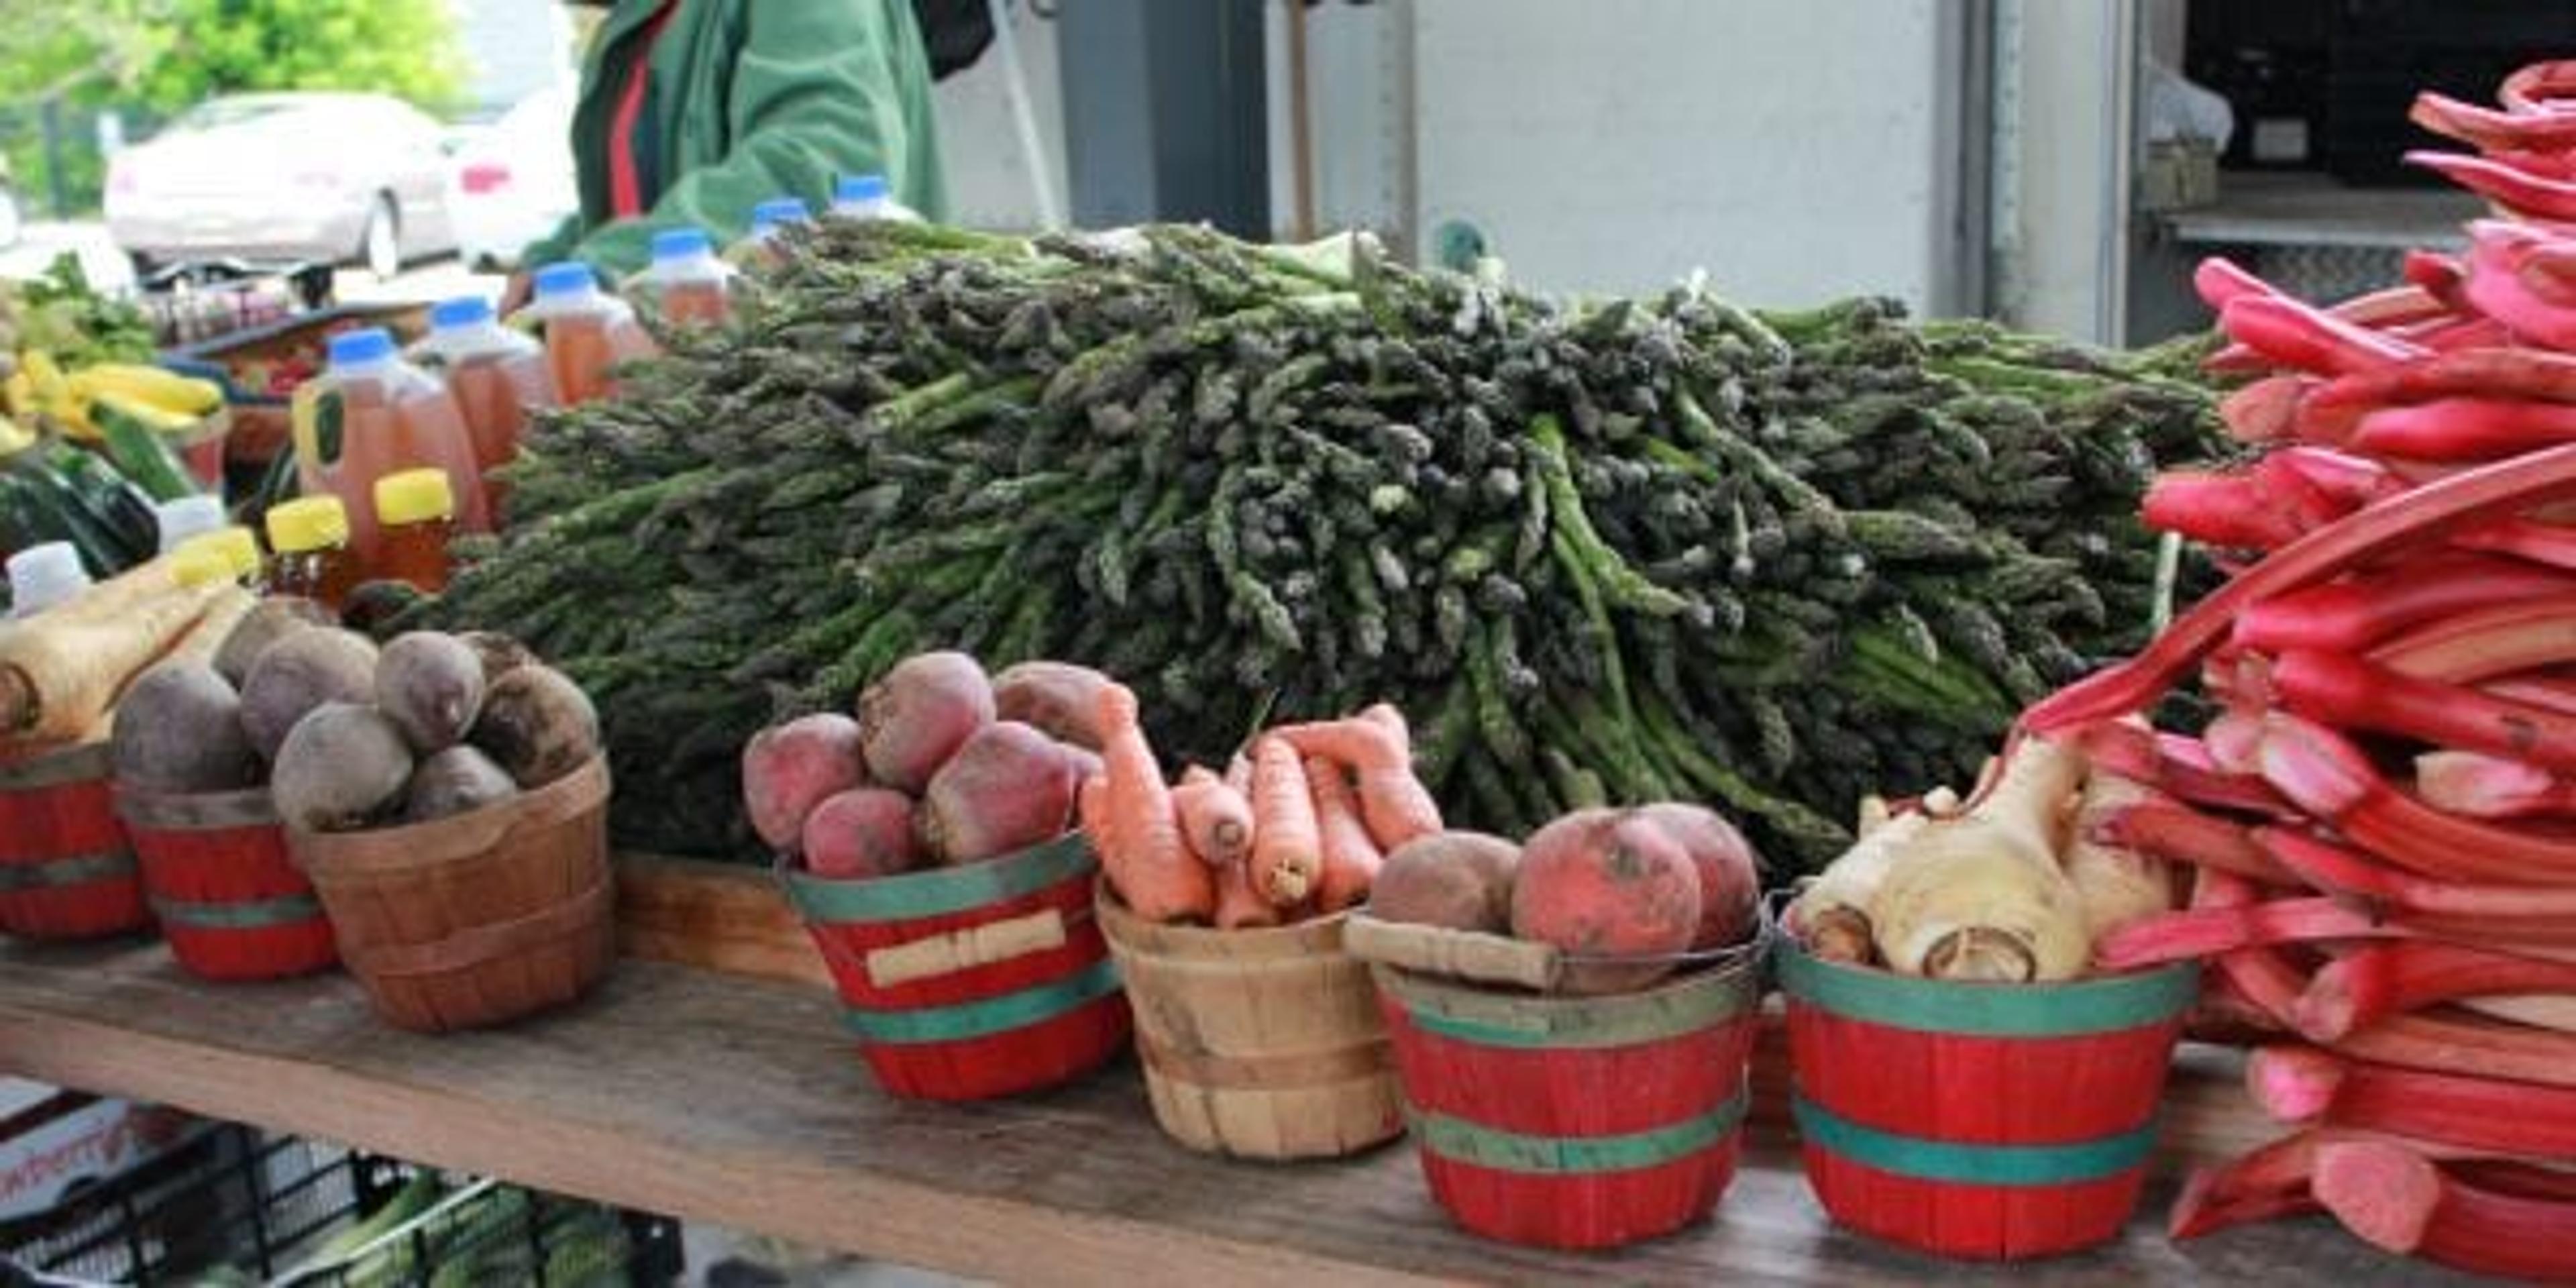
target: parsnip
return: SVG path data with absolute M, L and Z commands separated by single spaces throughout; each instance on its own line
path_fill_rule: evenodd
M 1911 851 L 1935 821 L 1923 812 L 1887 817 L 1881 802 L 1876 823 L 1864 809 L 1862 838 L 1808 884 L 1791 906 L 1790 919 L 1809 951 L 1818 958 L 1866 965 L 1876 960 L 1875 937 L 1868 910 L 1882 881 Z
M 1968 813 L 1930 828 L 1892 865 L 1865 909 L 1883 959 L 1901 973 L 1959 980 L 2019 982 L 2070 979 L 2085 969 L 2090 950 L 2083 903 L 2057 860 L 2065 804 L 2083 778 L 2084 759 L 2070 747 L 2026 737 L 2013 752 L 1993 788 Z
M 2121 925 L 2171 909 L 2176 901 L 2172 868 L 2161 859 L 2091 839 L 2094 824 L 2118 810 L 2152 796 L 2151 789 L 2135 781 L 2096 769 L 2087 776 L 2071 837 L 2064 852 L 2063 869 L 2082 902 L 2089 938 L 2096 941 Z

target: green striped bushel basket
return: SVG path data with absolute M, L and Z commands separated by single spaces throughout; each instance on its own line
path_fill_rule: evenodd
M 115 801 L 139 862 L 143 889 L 176 959 L 189 972 L 210 980 L 241 981 L 283 978 L 331 968 L 339 962 L 333 929 L 307 877 L 292 859 L 268 790 L 264 787 L 224 793 L 158 794 L 119 789 Z
M 780 869 L 781 880 L 836 980 L 846 1022 L 877 1080 L 890 1094 L 936 1100 L 972 1100 L 1022 1093 L 1061 1084 L 1096 1069 L 1127 1047 L 1131 1016 L 1094 912 L 1095 856 L 1083 837 L 1070 835 L 1047 844 L 967 865 L 871 879 L 834 879 L 815 876 L 790 859 Z
M 1894 1243 L 1957 1258 L 2014 1259 L 2060 1254 L 2108 1241 L 2127 1225 L 2145 1177 L 2172 1053 L 2199 985 L 2195 964 L 2056 984 L 1971 984 L 1924 979 L 1818 960 L 1784 934 L 1774 948 L 1777 976 L 1786 1001 L 1796 1086 L 1792 1106 L 1811 1188 L 1836 1221 Z
M 151 922 L 132 849 L 114 811 L 107 745 L 104 741 L 73 746 L 0 765 L 0 932 L 23 937 L 58 939 L 89 938 L 141 930 Z

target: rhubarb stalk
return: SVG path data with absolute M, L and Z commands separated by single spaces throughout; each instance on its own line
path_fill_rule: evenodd
M 2576 961 L 2517 955 L 2443 942 L 2412 940 L 2362 945 L 2319 968 L 2289 1016 L 2297 1030 L 2315 1041 L 2331 1042 L 2392 1016 L 2467 997 L 2549 992 L 2576 992 Z
M 2392 1252 L 2415 1253 L 2472 1273 L 2539 1281 L 2576 1279 L 2576 1203 L 2511 1194 L 2450 1177 L 2419 1152 L 2385 1142 L 2351 1142 L 2323 1146 L 2318 1149 L 2311 1187 L 2317 1199 L 2353 1233 Z

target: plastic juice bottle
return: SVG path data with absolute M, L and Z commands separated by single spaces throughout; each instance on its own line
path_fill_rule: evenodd
M 194 495 L 157 503 L 152 507 L 156 523 L 158 552 L 166 554 L 175 550 L 190 538 L 226 526 L 226 516 L 221 501 L 214 496 Z
M 332 337 L 328 369 L 298 388 L 292 405 L 299 474 L 305 496 L 338 495 L 350 520 L 352 543 L 363 566 L 373 566 L 379 552 L 372 493 L 376 480 L 410 468 L 431 467 L 446 472 L 457 500 L 459 525 L 471 533 L 491 530 L 472 441 L 458 406 L 440 379 L 398 357 L 390 334 L 379 328 L 364 328 Z M 336 409 L 339 433 L 335 451 L 325 432 Z
M 609 369 L 620 362 L 652 355 L 656 347 L 635 319 L 631 307 L 602 291 L 591 267 L 575 261 L 546 265 L 535 274 L 533 300 L 519 316 L 539 322 L 555 389 L 564 405 L 578 405 L 612 393 Z
M 681 325 L 720 324 L 730 313 L 730 270 L 717 256 L 708 233 L 698 228 L 675 228 L 654 234 L 650 267 L 633 281 L 639 295 L 648 301 L 666 323 Z
M 256 589 L 263 586 L 263 553 L 256 536 L 250 528 L 235 524 L 189 538 L 174 552 L 174 557 L 207 554 L 223 560 L 232 577 L 246 586 Z
M 406 582 L 427 594 L 444 589 L 450 572 L 449 542 L 457 532 L 455 499 L 448 476 L 435 468 L 399 472 L 376 481 L 373 492 L 373 509 L 383 535 L 380 555 L 369 567 L 377 577 Z
M 837 180 L 831 210 L 833 214 L 854 219 L 877 219 L 920 222 L 920 215 L 899 203 L 892 195 L 890 183 L 882 173 L 842 176 Z
M 753 208 L 749 230 L 743 239 L 727 249 L 726 256 L 728 261 L 738 266 L 748 266 L 767 262 L 773 257 L 771 247 L 780 235 L 782 229 L 790 225 L 811 222 L 811 212 L 802 199 L 791 196 L 762 201 Z
M 58 541 L 35 545 L 9 556 L 5 565 L 11 596 L 10 618 L 25 618 L 73 598 L 94 584 L 73 545 Z
M 432 332 L 413 351 L 438 369 L 467 426 L 489 513 L 498 516 L 505 487 L 490 477 L 491 471 L 515 458 L 529 408 L 556 406 L 558 399 L 544 345 L 523 332 L 500 323 L 488 301 L 477 295 L 443 301 L 431 313 Z
M 273 555 L 268 582 L 270 592 L 302 596 L 337 611 L 361 578 L 361 569 L 350 545 L 350 525 L 345 505 L 335 496 L 318 496 L 283 502 L 267 510 L 265 522 Z

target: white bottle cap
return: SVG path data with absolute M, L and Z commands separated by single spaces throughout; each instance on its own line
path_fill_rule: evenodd
M 6 559 L 6 570 L 13 601 L 12 616 L 24 617 L 69 600 L 93 584 L 76 551 L 69 542 L 49 542 L 20 551 Z
M 185 497 L 155 504 L 153 508 L 158 532 L 158 552 L 167 554 L 191 537 L 225 527 L 227 519 L 221 502 L 216 497 L 198 495 Z

